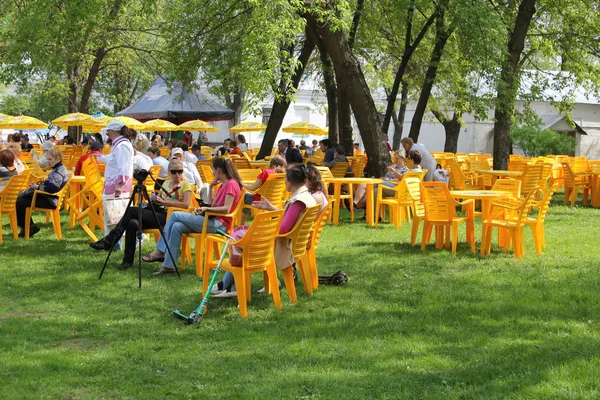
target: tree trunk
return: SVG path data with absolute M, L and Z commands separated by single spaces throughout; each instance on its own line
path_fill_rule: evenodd
M 394 113 L 396 99 L 400 85 L 409 62 L 414 52 L 424 37 L 429 28 L 435 20 L 435 14 L 432 14 L 421 29 L 414 42 L 412 42 L 412 22 L 414 10 L 414 2 L 411 3 L 407 11 L 407 15 L 404 53 L 403 53 L 400 64 L 397 71 L 393 85 L 388 96 L 386 109 L 382 126 L 383 131 L 387 136 L 387 134 L 392 113 Z
M 437 11 L 436 28 L 436 40 L 431 55 L 424 81 L 411 124 L 409 136 L 416 143 L 417 143 L 427 105 L 437 74 L 438 67 L 447 41 L 452 33 L 452 30 L 447 30 L 444 24 L 445 4 L 440 4 Z
M 330 25 L 318 22 L 318 16 L 312 13 L 306 12 L 302 16 L 316 28 L 321 37 L 334 66 L 338 84 L 345 92 L 350 99 L 351 105 L 359 127 L 369 159 L 369 174 L 377 176 L 383 176 L 387 167 L 391 162 L 389 153 L 381 129 L 378 112 L 359 63 L 352 53 L 342 30 L 330 31 Z
M 350 152 L 353 146 L 352 112 L 350 100 L 338 82 L 338 91 L 337 89 L 338 103 L 339 131 L 339 136 L 335 141 L 330 132 L 329 139 L 338 144 L 345 150 L 347 154 L 351 154 Z M 348 37 L 348 46 L 350 50 L 352 50 L 356 37 L 362 12 L 364 8 L 365 0 L 358 0 L 355 12 L 354 12 L 352 24 Z M 338 81 L 345 78 L 343 77 L 338 77 Z
M 531 21 L 536 10 L 536 0 L 522 0 L 519 6 L 518 12 L 514 28 L 510 35 L 508 43 L 508 50 L 505 61 L 502 65 L 501 76 L 497 91 L 495 110 L 494 139 L 493 149 L 494 169 L 502 170 L 507 169 L 509 156 L 511 148 L 510 137 L 511 118 L 516 102 L 518 88 L 520 83 L 518 73 L 519 63 L 525 44 L 526 37 Z
M 95 53 L 95 57 L 89 72 L 81 94 L 80 106 L 79 107 L 80 112 L 89 113 L 89 101 L 95 82 L 100 70 L 103 61 L 106 55 L 106 52 L 104 48 L 98 48 Z
M 405 117 L 408 100 L 408 91 L 409 87 L 408 82 L 404 81 L 402 83 L 401 100 L 399 112 L 397 118 L 394 113 L 392 113 L 395 129 L 392 144 L 393 151 L 400 150 L 400 142 L 402 137 Z
M 458 118 L 460 117 L 454 114 L 453 119 L 446 122 L 444 125 L 446 136 L 444 147 L 444 152 L 448 152 L 455 153 L 458 151 L 458 140 L 460 132 L 461 127 Z
M 318 49 L 323 70 L 323 76 L 328 108 L 329 131 L 328 138 L 337 144 L 339 137 L 339 128 L 338 119 L 339 113 L 337 89 L 333 66 L 321 38 L 315 28 L 309 23 L 307 27 Z
M 264 159 L 265 156 L 270 156 L 278 133 L 281 127 L 284 118 L 290 105 L 290 101 L 287 96 L 289 92 L 282 96 L 276 96 L 272 109 L 271 115 L 269 119 L 261 147 L 256 159 Z M 307 32 L 304 43 L 298 59 L 298 63 L 292 77 L 292 88 L 297 89 L 306 66 L 315 47 L 315 43 L 311 35 Z
M 352 132 L 351 105 L 348 97 L 338 82 L 338 89 L 337 93 L 339 104 L 339 136 L 338 140 L 334 142 L 342 146 L 347 153 L 349 153 L 353 147 Z M 339 81 L 345 78 L 339 77 L 338 80 Z

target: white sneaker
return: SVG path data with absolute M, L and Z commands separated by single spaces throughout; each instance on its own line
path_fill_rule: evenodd
M 235 291 L 224 291 L 214 296 L 216 298 L 232 298 L 237 297 L 237 292 Z
M 265 292 L 265 287 L 262 288 L 257 291 L 257 293 L 261 294 Z M 282 286 L 280 281 L 279 280 L 278 278 L 278 286 L 280 290 Z
M 220 289 L 218 288 L 218 284 L 214 284 L 211 289 L 210 292 L 211 295 L 216 295 L 226 291 L 225 289 Z

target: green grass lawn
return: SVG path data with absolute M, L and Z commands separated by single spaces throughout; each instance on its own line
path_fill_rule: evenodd
M 324 275 L 343 268 L 351 279 L 344 287 L 322 287 L 309 298 L 298 283 L 298 303 L 292 305 L 282 289 L 283 308 L 277 311 L 268 295 L 254 295 L 249 307 L 249 319 L 240 318 L 235 299 L 211 299 L 206 316 L 198 328 L 185 326 L 170 313 L 175 306 L 188 315 L 200 302 L 202 281 L 188 267 L 179 279 L 175 276 L 151 276 L 157 264 L 143 264 L 143 289 L 137 288 L 137 270 L 117 271 L 122 253 L 114 254 L 102 280 L 97 279 L 107 253 L 91 251 L 82 229 L 67 230 L 66 213 L 63 217 L 64 240 L 57 241 L 41 214 L 34 216 L 43 229 L 34 239 L 14 241 L 4 218 L 4 243 L 0 245 L 0 399 L 250 399 L 254 398 L 317 399 L 411 399 L 600 398 L 600 287 L 599 268 L 600 209 L 562 207 L 562 199 L 557 195 L 546 222 L 547 247 L 542 257 L 535 254 L 530 230 L 526 231 L 526 253 L 521 261 L 493 246 L 491 255 L 480 259 L 461 241 L 456 255 L 429 247 L 425 253 L 409 245 L 410 227 L 407 223 L 399 231 L 384 223 L 376 230 L 361 223 L 350 223 L 346 213 L 339 227 L 326 226 L 318 254 L 319 271 Z M 253 291 L 262 286 L 257 275 L 253 281 Z

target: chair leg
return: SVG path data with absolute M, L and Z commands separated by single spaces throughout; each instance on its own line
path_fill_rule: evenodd
M 271 287 L 271 292 L 273 296 L 274 303 L 277 309 L 281 309 L 281 303 L 280 292 L 278 283 L 276 266 L 275 266 L 274 262 L 269 266 L 268 266 L 266 270 L 268 277 L 269 283 Z M 293 278 L 292 281 L 293 283 Z
M 420 224 L 420 218 L 419 220 L 416 216 L 413 220 L 411 232 L 411 238 L 410 242 L 411 246 L 414 246 L 415 244 L 419 226 Z
M 246 281 L 243 268 L 235 268 L 232 272 L 234 279 L 234 283 L 236 287 L 237 297 L 240 313 L 243 318 L 248 318 L 247 305 L 247 298 L 246 291 L 251 289 L 246 287 Z
M 57 207 L 56 209 L 51 212 L 51 217 L 54 229 L 57 239 L 62 240 L 62 232 L 60 220 L 59 208 Z
M 313 295 L 311 273 L 307 254 L 306 253 L 297 260 L 297 264 L 301 273 L 304 288 L 306 293 L 310 295 Z
M 17 240 L 18 238 L 18 228 L 16 215 L 16 211 L 10 211 L 12 212 L 8 215 L 9 217 L 10 226 L 12 231 L 14 240 Z
M 426 221 L 425 221 L 423 226 L 422 237 L 421 247 L 421 251 L 425 251 L 425 249 L 427 242 L 428 232 L 430 232 L 432 227 L 430 223 Z
M 289 296 L 291 303 L 297 303 L 297 298 L 295 284 L 293 278 L 293 271 L 292 266 L 288 266 L 288 267 L 282 270 L 281 271 L 284 279 L 284 283 Z M 272 287 L 273 292 L 275 289 L 275 287 Z M 275 286 L 278 287 L 277 283 L 275 283 Z
M 29 238 L 30 228 L 30 224 L 32 211 L 31 207 L 27 207 L 29 208 L 26 208 L 25 227 L 25 238 L 27 239 Z

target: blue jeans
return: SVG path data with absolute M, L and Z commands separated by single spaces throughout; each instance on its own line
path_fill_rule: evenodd
M 165 240 L 161 237 L 157 244 L 157 249 L 165 254 L 165 259 L 162 266 L 169 269 L 174 269 L 173 260 L 177 261 L 179 259 L 181 246 L 182 234 L 195 232 L 199 233 L 202 232 L 205 217 L 185 212 L 174 212 L 171 216 L 164 227 L 164 235 L 172 255 L 173 261 L 167 251 Z M 214 217 L 208 218 L 207 233 L 214 233 L 217 229 L 226 230 L 226 227 Z
M 234 282 L 234 277 L 232 273 L 228 271 L 227 270 L 223 277 L 222 281 L 223 285 L 223 289 L 227 290 L 228 291 L 236 291 L 236 288 Z

